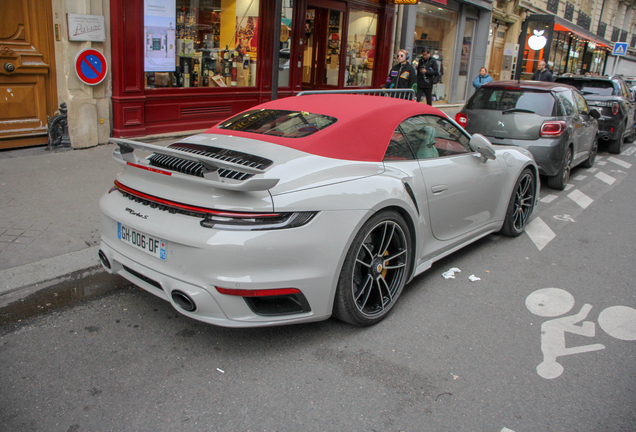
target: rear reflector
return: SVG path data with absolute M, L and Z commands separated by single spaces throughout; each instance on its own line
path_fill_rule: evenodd
M 222 294 L 235 296 L 246 297 L 263 297 L 276 296 L 298 294 L 302 292 L 295 288 L 268 289 L 258 290 L 229 289 L 226 288 L 216 287 L 217 291 Z

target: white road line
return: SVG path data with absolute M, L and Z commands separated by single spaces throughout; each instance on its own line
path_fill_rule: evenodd
M 636 151 L 636 147 L 630 147 L 625 150 L 625 151 L 620 154 L 622 155 L 629 156 L 635 153 Z
M 514 432 L 514 431 L 505 427 L 499 432 Z
M 578 205 L 584 209 L 588 207 L 593 201 L 593 200 L 586 195 L 580 191 L 576 189 L 569 194 L 568 193 L 568 197 L 577 203 Z
M 575 186 L 571 184 L 568 184 L 566 185 L 564 190 L 567 191 L 575 187 Z
M 526 226 L 526 232 L 530 238 L 540 251 L 550 242 L 550 241 L 556 237 L 556 235 L 541 218 L 537 217 L 531 223 Z
M 597 165 L 602 165 L 600 166 L 606 165 L 607 162 L 605 161 L 604 161 L 597 162 Z
M 615 178 L 608 175 L 602 172 L 600 172 L 595 175 L 595 177 L 610 185 L 612 185 L 616 180 Z
M 587 169 L 587 172 L 592 173 L 596 172 L 597 170 L 598 172 L 598 168 L 591 168 Z
M 579 175 L 576 177 L 572 179 L 574 180 L 579 181 L 582 180 L 583 180 L 588 177 L 585 175 Z
M 550 203 L 559 197 L 557 196 L 559 195 L 550 194 L 540 199 L 540 202 L 545 203 Z
M 609 157 L 607 161 L 612 162 L 625 168 L 629 168 L 633 165 L 629 163 L 622 160 L 618 159 L 614 157 Z

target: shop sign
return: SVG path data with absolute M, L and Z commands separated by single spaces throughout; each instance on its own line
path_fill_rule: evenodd
M 534 30 L 533 32 L 534 34 L 528 40 L 528 46 L 532 49 L 536 51 L 536 50 L 540 50 L 544 48 L 547 42 L 547 37 L 543 36 L 544 30 L 538 31 L 540 30 Z
M 176 69 L 176 56 L 177 52 L 176 41 L 176 0 L 144 0 L 144 72 L 174 72 Z
M 82 41 L 105 42 L 105 30 L 104 17 L 102 16 L 89 15 L 67 14 L 68 30 L 68 35 L 69 41 Z
M 408 5 L 414 5 L 418 3 L 418 0 L 392 0 L 388 2 L 388 3 Z

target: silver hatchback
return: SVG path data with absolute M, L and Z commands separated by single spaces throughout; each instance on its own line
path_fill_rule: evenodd
M 594 163 L 598 149 L 597 138 L 599 111 L 589 108 L 583 96 L 572 86 L 557 83 L 532 81 L 498 81 L 489 83 L 479 88 L 456 116 L 455 120 L 471 134 L 478 133 L 487 137 L 493 144 L 523 147 L 532 153 L 542 175 L 547 176 L 547 185 L 552 189 L 563 190 L 569 180 L 571 168 L 581 164 L 586 167 L 591 167 Z

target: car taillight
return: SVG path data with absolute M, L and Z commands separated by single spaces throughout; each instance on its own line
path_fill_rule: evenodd
M 467 124 L 467 117 L 465 113 L 461 112 L 460 112 L 456 114 L 455 119 L 455 120 L 460 126 L 465 127 Z
M 613 102 L 612 105 L 612 113 L 613 115 L 617 115 L 619 111 L 619 103 L 617 102 Z
M 246 297 L 265 297 L 287 295 L 291 295 L 301 293 L 301 291 L 295 288 L 264 289 L 251 290 L 247 289 L 231 289 L 219 287 L 215 287 L 218 292 L 222 294 L 235 296 Z
M 561 135 L 565 131 L 566 127 L 566 121 L 547 121 L 542 124 L 541 130 L 541 134 L 540 132 L 541 137 L 556 137 Z

